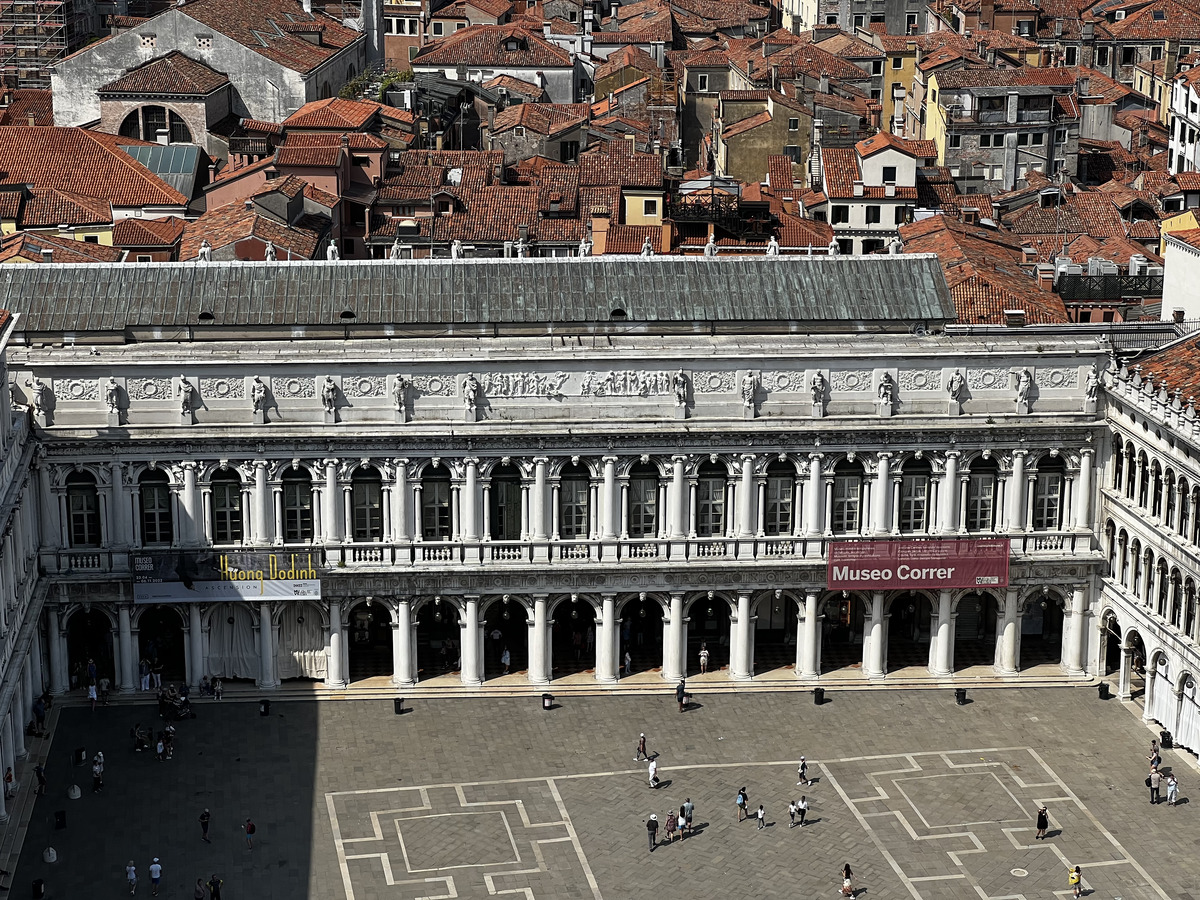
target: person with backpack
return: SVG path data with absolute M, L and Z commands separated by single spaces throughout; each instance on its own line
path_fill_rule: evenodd
M 256 832 L 256 827 L 252 820 L 248 817 L 243 825 L 248 849 L 253 850 L 253 837 Z
M 1073 890 L 1073 898 L 1081 898 L 1082 886 L 1081 867 L 1077 865 L 1069 872 L 1068 884 Z
M 742 787 L 737 794 L 736 802 L 738 815 L 737 821 L 739 822 L 748 817 L 748 796 L 745 787 Z

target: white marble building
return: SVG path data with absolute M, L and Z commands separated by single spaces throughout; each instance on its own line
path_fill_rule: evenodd
M 121 691 L 137 687 L 139 660 L 157 656 L 167 680 L 246 679 L 265 689 L 301 677 L 337 686 L 385 675 L 400 687 L 440 676 L 473 685 L 499 677 L 505 647 L 515 678 L 541 685 L 569 675 L 615 683 L 628 653 L 633 674 L 672 680 L 697 672 L 701 644 L 728 678 L 951 680 L 963 669 L 1016 681 L 1037 666 L 1074 678 L 1098 671 L 1101 633 L 1096 611 L 1107 559 L 1095 532 L 1096 472 L 1111 442 L 1091 389 L 1092 371 L 1108 366 L 1104 343 L 1084 333 L 945 329 L 954 312 L 934 258 L 905 256 L 752 261 L 640 259 L 173 265 L 130 267 L 40 265 L 9 279 L 0 300 L 22 313 L 8 356 L 14 403 L 31 411 L 38 465 L 19 469 L 36 485 L 39 528 L 22 529 L 41 569 L 48 683 L 53 693 L 69 689 L 73 671 L 93 657 Z M 1009 542 L 1008 583 L 971 589 L 828 590 L 829 546 L 867 539 L 968 550 L 982 539 Z M 271 553 L 280 566 L 317 570 L 292 580 L 254 582 L 239 595 L 207 593 L 203 567 L 269 567 Z M 166 585 L 144 584 L 149 570 L 165 576 Z

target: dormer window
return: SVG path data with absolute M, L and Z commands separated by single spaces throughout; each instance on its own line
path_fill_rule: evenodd
M 514 38 L 510 38 L 505 41 L 505 50 L 509 52 L 514 52 L 520 49 L 518 40 Z
M 145 49 L 152 49 L 156 47 L 157 40 L 156 39 L 156 35 L 152 34 L 142 34 L 140 37 L 140 46 Z

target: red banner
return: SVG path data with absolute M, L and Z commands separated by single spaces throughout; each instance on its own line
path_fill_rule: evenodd
M 939 540 L 853 541 L 832 541 L 828 551 L 827 586 L 833 590 L 851 590 L 993 588 L 1008 586 L 1010 543 L 1006 540 Z

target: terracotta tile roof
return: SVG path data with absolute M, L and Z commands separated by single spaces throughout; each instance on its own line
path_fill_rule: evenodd
M 1189 192 L 1196 191 L 1200 191 L 1200 172 L 1180 172 L 1173 176 L 1174 181 L 1178 184 L 1180 190 Z
M 616 141 L 604 147 L 581 154 L 579 162 L 581 186 L 604 185 L 615 185 L 632 188 L 660 188 L 663 184 L 663 170 L 660 158 L 652 154 L 630 152 L 623 144 L 628 145 L 628 141 Z
M 504 88 L 511 93 L 515 93 L 534 102 L 543 100 L 547 96 L 544 88 L 536 84 L 507 75 L 500 75 L 483 83 L 483 88 L 490 89 Z M 599 77 L 599 69 L 596 76 Z
M 40 126 L 53 125 L 53 107 L 52 94 L 49 89 L 18 89 L 10 91 L 10 104 L 0 112 L 0 126 L 15 125 L 30 125 L 29 117 L 33 116 L 33 124 Z
M 968 65 L 976 67 L 986 67 L 986 62 L 975 55 L 973 50 L 963 47 L 948 46 L 933 50 L 922 56 L 917 66 L 918 70 L 927 74 L 938 68 L 947 67 L 953 64 L 956 68 L 962 65 Z M 937 32 L 941 34 L 945 32 Z
M 21 209 L 24 203 L 25 197 L 24 186 L 19 188 L 0 191 L 0 219 L 5 219 L 15 221 L 19 218 Z
M 757 80 L 768 76 L 772 70 L 777 70 L 782 77 L 788 78 L 800 73 L 816 77 L 826 75 L 844 81 L 856 81 L 870 78 L 858 66 L 811 43 L 795 44 L 764 58 L 761 49 L 761 42 L 754 42 L 760 44 L 758 48 L 747 48 L 749 52 L 738 60 L 738 67 Z
M 596 68 L 593 81 L 598 81 L 611 76 L 626 68 L 633 68 L 648 75 L 661 77 L 662 69 L 651 55 L 639 47 L 631 45 L 617 50 Z
M 841 32 L 822 41 L 818 42 L 817 46 L 844 59 L 867 59 L 872 60 L 885 58 L 885 53 L 878 48 L 854 36 L 843 32 Z
M 660 0 L 640 0 L 642 1 L 619 6 L 615 16 L 603 19 L 593 34 L 594 43 L 604 45 L 609 44 L 642 43 L 658 40 L 670 44 L 674 36 L 674 22 L 670 6 Z M 618 28 L 611 28 L 615 18 Z
M 768 183 L 772 191 L 781 199 L 787 196 L 792 196 L 796 193 L 791 158 L 781 155 L 769 155 L 767 159 L 768 170 L 767 175 Z
M 291 199 L 302 194 L 308 182 L 304 179 L 294 175 L 289 175 L 282 178 L 270 179 L 250 196 L 256 197 L 276 193 Z
M 66 193 L 105 200 L 118 207 L 138 207 L 159 205 L 176 206 L 186 205 L 188 200 L 119 148 L 121 144 L 132 146 L 142 142 L 74 127 L 32 127 L 15 125 L 0 129 L 0 184 L 31 184 L 36 189 L 58 189 Z
M 1038 49 L 1038 43 L 1034 41 L 1009 32 L 992 29 L 977 29 L 972 32 L 970 40 L 975 44 L 981 43 L 989 49 L 1002 50 L 1020 50 L 1025 51 Z
M 784 248 L 809 247 L 828 247 L 834 235 L 834 229 L 827 222 L 820 222 L 782 212 L 778 217 L 780 222 L 777 239 Z
M 179 259 L 183 261 L 197 259 L 201 241 L 207 239 L 215 251 L 251 236 L 263 241 L 271 240 L 279 249 L 281 258 L 288 254 L 303 259 L 312 259 L 326 231 L 298 225 L 287 227 L 238 202 L 211 210 L 186 226 L 180 248 Z
M 689 34 L 696 33 L 708 34 L 725 29 L 743 28 L 768 19 L 771 10 L 767 6 L 743 0 L 672 0 L 671 7 L 682 30 Z
M 166 217 L 159 219 L 147 219 L 125 218 L 117 222 L 113 230 L 113 244 L 119 247 L 173 247 L 178 243 L 184 231 L 186 223 L 183 219 L 176 217 Z
M 640 253 L 647 236 L 656 254 L 663 253 L 662 240 L 663 228 L 659 226 L 646 226 L 610 224 L 606 240 L 605 254 L 636 254 Z
M 772 119 L 771 113 L 766 110 L 759 113 L 723 127 L 721 131 L 721 138 L 725 140 L 745 133 L 754 129 L 770 123 Z
M 747 90 L 744 89 L 740 90 L 726 90 L 719 92 L 719 98 L 726 101 L 735 102 L 766 101 L 770 95 L 770 91 L 766 89 L 755 89 Z
M 491 133 L 498 134 L 503 133 L 517 127 L 523 127 L 539 135 L 549 136 L 577 126 L 588 120 L 589 104 L 556 104 L 522 103 L 508 107 L 496 115 Z
M 1080 102 L 1086 105 L 1097 103 L 1118 103 L 1127 97 L 1140 96 L 1128 86 L 1121 83 L 1094 69 L 1080 67 L 1068 67 L 1068 71 L 1072 71 L 1077 81 L 1083 78 L 1089 79 L 1086 94 L 1080 98 Z
M 347 146 L 351 151 L 383 150 L 388 146 L 387 142 L 373 135 L 360 132 L 339 133 L 327 132 L 306 134 L 291 133 L 277 150 L 274 161 L 277 166 L 290 166 L 330 168 L 337 165 L 342 149 L 342 137 L 347 138 Z
M 1139 40 L 1156 39 L 1177 41 L 1200 39 L 1200 14 L 1195 9 L 1173 0 L 1154 0 L 1149 4 L 1128 15 L 1122 20 L 1111 23 L 1108 27 L 1114 40 Z
M 19 227 L 26 228 L 56 227 L 60 225 L 87 226 L 112 224 L 114 218 L 108 201 L 62 191 L 51 188 L 36 190 L 25 200 L 18 223 Z
M 149 18 L 129 15 L 117 15 L 109 15 L 107 20 L 110 27 L 125 28 L 132 28 L 149 21 Z
M 1142 365 L 1142 375 L 1152 377 L 1156 386 L 1166 385 L 1171 390 L 1178 389 L 1182 391 L 1181 398 L 1186 405 L 1192 397 L 1200 395 L 1200 344 L 1194 336 L 1188 336 L 1161 350 L 1139 358 L 1138 362 Z M 1181 233 L 1174 233 L 1171 237 L 1178 238 Z
M 1018 308 L 1025 311 L 1026 319 L 1031 324 L 1066 323 L 1068 318 L 1064 304 L 1057 294 L 1040 289 L 1033 278 L 1022 269 L 1021 244 L 1001 234 L 975 226 L 967 226 L 947 216 L 934 216 L 900 227 L 899 232 L 907 253 L 937 253 L 957 311 L 959 324 L 1004 324 L 1004 310 Z
M 954 46 L 963 49 L 969 49 L 971 45 L 966 38 L 954 32 L 946 31 L 933 32 L 914 35 L 903 35 L 879 34 L 878 39 L 884 50 L 891 54 L 907 52 L 910 45 L 922 52 L 927 52 L 947 46 Z
M 348 131 L 360 130 L 378 114 L 381 103 L 354 101 L 335 97 L 328 99 L 315 101 L 305 104 L 283 121 L 282 128 L 309 128 Z
M 1200 228 L 1196 228 L 1170 232 L 1163 236 L 1167 238 L 1180 241 L 1194 248 L 1200 250 Z
M 1060 86 L 1074 86 L 1076 82 L 1075 74 L 1071 70 L 1063 68 L 1039 68 L 1024 67 L 1015 69 L 969 68 L 937 74 L 938 84 L 944 90 L 978 87 Z
M 297 72 L 307 73 L 324 63 L 347 46 L 366 39 L 363 34 L 322 13 L 308 13 L 293 0 L 255 0 L 251 3 L 240 0 L 190 0 L 183 9 L 183 14 L 222 34 L 254 52 Z M 320 44 L 315 44 L 285 27 L 302 23 L 322 27 Z
M 1149 241 L 1152 240 L 1157 242 L 1160 236 L 1160 226 L 1158 221 L 1154 220 L 1138 220 L 1128 225 L 1128 233 L 1129 237 L 1135 240 Z
M 1087 234 L 1098 239 L 1126 236 L 1126 226 L 1115 203 L 1103 193 L 1089 192 L 1074 195 L 1067 203 L 1058 208 L 1033 205 L 1023 207 L 1003 217 L 1004 224 L 1015 233 L 1021 235 L 1070 235 Z
M 915 187 L 896 186 L 895 198 L 886 198 L 884 185 L 864 185 L 861 197 L 854 196 L 854 182 L 861 179 L 857 153 L 854 148 L 838 148 L 822 147 L 822 167 L 824 182 L 824 193 L 831 200 L 860 199 L 917 199 L 917 192 Z
M 909 156 L 920 159 L 927 158 L 934 158 L 938 155 L 935 142 L 931 140 L 908 140 L 885 131 L 881 131 L 870 138 L 858 142 L 855 147 L 860 157 L 866 158 L 885 149 L 892 148 Z
M 308 199 L 325 207 L 331 210 L 335 208 L 340 201 L 338 197 L 319 188 L 310 183 L 305 182 L 304 191 L 304 196 Z
M 227 76 L 214 70 L 202 62 L 194 60 L 176 50 L 127 71 L 125 75 L 99 88 L 97 93 L 106 94 L 171 95 L 180 96 L 205 96 L 230 84 Z
M 729 54 L 727 49 L 708 49 L 694 52 L 687 55 L 684 59 L 684 65 L 690 68 L 723 68 L 729 64 Z
M 541 35 L 518 25 L 472 25 L 424 47 L 411 62 L 414 66 L 437 65 L 450 65 L 524 67 L 566 68 L 572 66 L 570 54 L 556 45 L 544 40 Z M 509 42 L 513 42 L 515 49 L 505 49 Z
M 52 234 L 36 232 L 19 232 L 0 239 L 0 263 L 28 262 L 40 263 L 45 261 L 42 249 L 52 250 L 51 263 L 108 263 L 121 262 L 126 254 L 119 248 L 62 238 Z
M 261 121 L 249 118 L 243 118 L 239 120 L 240 126 L 246 131 L 252 133 L 259 133 L 281 135 L 283 134 L 283 128 L 281 124 Z
M 270 156 L 257 162 L 244 165 L 229 165 L 219 171 L 213 183 L 217 183 L 237 177 L 241 177 L 273 167 L 275 163 L 275 156 Z

